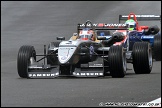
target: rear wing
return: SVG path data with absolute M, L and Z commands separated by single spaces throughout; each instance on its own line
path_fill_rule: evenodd
M 128 25 L 124 24 L 115 24 L 109 23 L 111 24 L 107 23 L 93 23 L 92 25 L 92 22 L 88 20 L 87 19 L 86 23 L 80 24 L 78 24 L 77 28 L 77 32 L 79 35 L 79 31 L 84 29 L 85 28 L 89 28 L 89 29 L 94 31 L 97 30 L 128 30 Z
M 89 28 L 91 30 L 128 30 L 128 26 L 125 24 L 115 24 L 101 23 L 95 23 L 93 24 L 86 24 L 88 25 L 82 24 L 78 24 L 78 30 L 81 30 L 85 28 Z
M 133 13 L 128 14 L 130 15 L 119 15 L 119 24 L 122 20 L 125 21 L 129 19 L 129 18 L 133 18 L 136 17 L 136 20 L 141 21 L 160 21 L 161 23 L 161 15 L 136 15 Z

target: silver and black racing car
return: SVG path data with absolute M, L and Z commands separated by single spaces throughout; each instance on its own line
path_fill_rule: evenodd
M 57 37 L 58 41 L 54 42 L 51 42 L 46 49 L 46 45 L 44 45 L 44 54 L 40 55 L 37 55 L 34 47 L 30 45 L 25 45 L 21 46 L 18 52 L 17 61 L 17 63 L 18 75 L 23 78 L 55 78 L 61 76 L 87 77 L 102 77 L 109 74 L 113 77 L 122 78 L 124 77 L 126 73 L 127 65 L 126 56 L 124 48 L 122 45 L 118 45 L 114 46 L 113 45 L 112 41 L 120 42 L 124 39 L 124 35 L 120 33 L 116 33 L 112 34 L 110 40 L 105 42 L 110 45 L 108 46 L 104 45 L 102 41 L 107 37 L 99 36 L 98 37 L 97 32 L 103 31 L 114 30 L 127 30 L 127 26 L 119 24 L 115 28 L 110 27 L 108 23 L 103 26 L 99 26 L 95 27 L 94 26 L 89 20 L 85 22 L 87 23 L 82 24 L 78 24 L 77 29 L 77 33 L 74 33 L 72 37 L 69 40 L 65 41 L 65 37 Z M 37 60 L 37 56 L 43 56 L 41 59 Z M 40 61 L 43 61 L 44 59 L 44 63 L 40 63 Z

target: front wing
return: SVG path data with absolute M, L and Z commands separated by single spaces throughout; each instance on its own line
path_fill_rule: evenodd
M 93 62 L 89 62 L 88 64 L 81 64 L 81 67 L 79 68 L 75 68 L 75 71 L 70 74 L 72 75 L 61 75 L 59 71 L 59 65 L 55 66 L 46 65 L 40 64 L 35 64 L 28 67 L 28 78 L 53 78 L 70 76 L 73 77 L 103 77 L 104 75 L 104 69 L 103 65 L 102 58 L 98 58 L 98 60 Z

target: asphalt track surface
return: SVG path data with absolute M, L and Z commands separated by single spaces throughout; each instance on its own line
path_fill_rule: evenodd
M 1 106 L 4 107 L 62 107 L 86 107 L 84 106 L 98 107 L 101 102 L 105 103 L 108 102 L 149 102 L 160 97 L 161 97 L 161 62 L 154 62 L 152 71 L 150 74 L 146 74 L 138 75 L 134 73 L 132 65 L 128 63 L 128 67 L 133 70 L 127 70 L 127 75 L 123 78 L 111 78 L 111 76 L 100 78 L 68 78 L 46 79 L 24 79 L 19 77 L 17 71 L 17 54 L 20 46 L 25 45 L 32 45 L 35 47 L 37 54 L 43 54 L 43 44 L 48 45 L 50 42 L 55 41 L 57 36 L 65 36 L 67 40 L 72 36 L 73 32 L 76 32 L 76 27 L 78 23 L 83 23 L 87 20 L 90 20 L 95 23 L 101 22 L 112 23 L 118 23 L 118 14 L 128 14 L 129 12 L 133 12 L 137 14 L 153 14 L 157 15 L 161 14 L 161 1 L 91 1 L 22 1 L 2 1 L 1 4 Z M 140 24 L 155 25 L 161 26 L 159 22 L 141 22 Z

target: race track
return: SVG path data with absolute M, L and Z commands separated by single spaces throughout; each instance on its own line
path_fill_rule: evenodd
M 156 99 L 161 97 L 161 62 L 157 62 L 157 61 L 153 63 L 153 71 L 149 74 L 144 74 L 138 75 L 134 73 L 132 65 L 128 63 L 128 67 L 133 70 L 127 70 L 127 75 L 123 78 L 113 78 L 109 76 L 101 78 L 68 78 L 46 79 L 24 79 L 19 77 L 17 71 L 17 56 L 19 48 L 23 45 L 32 45 L 35 47 L 37 54 L 43 54 L 43 44 L 47 45 L 51 42 L 56 40 L 56 37 L 61 36 L 65 36 L 67 41 L 72 35 L 74 31 L 76 33 L 78 23 L 83 23 L 87 20 L 90 20 L 95 23 L 118 23 L 118 14 L 129 14 L 129 12 L 133 12 L 136 14 L 150 14 L 161 15 L 161 1 L 90 1 L 1 1 L 1 107 L 70 107 L 98 107 L 101 102 L 105 103 L 108 102 L 149 102 Z M 155 25 L 161 27 L 160 22 L 140 22 L 140 24 Z

